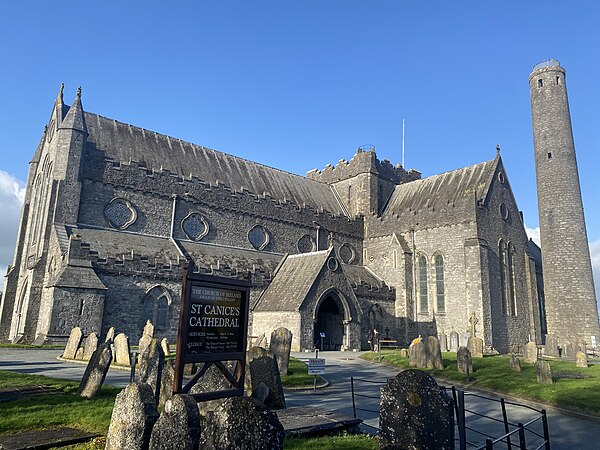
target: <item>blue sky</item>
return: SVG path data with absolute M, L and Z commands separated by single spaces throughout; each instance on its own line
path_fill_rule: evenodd
M 82 85 L 84 109 L 298 174 L 352 157 L 358 145 L 373 144 L 379 157 L 400 163 L 402 118 L 406 118 L 406 165 L 428 176 L 494 158 L 499 143 L 511 185 L 529 228 L 538 226 L 528 81 L 533 64 L 545 59 L 556 58 L 565 67 L 589 238 L 600 266 L 600 205 L 596 176 L 600 161 L 597 139 L 600 61 L 598 55 L 600 5 L 594 1 L 562 2 L 402 1 L 279 1 L 81 2 L 1 2 L 0 7 L 0 82 L 3 104 L 0 115 L 0 200 L 5 211 L 0 226 L 0 270 L 9 264 L 14 244 L 19 196 L 30 159 L 49 116 L 60 82 L 65 82 L 65 100 L 71 103 L 78 85 Z

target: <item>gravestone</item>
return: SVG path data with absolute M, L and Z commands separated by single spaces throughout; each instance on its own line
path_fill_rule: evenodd
M 541 384 L 553 384 L 552 373 L 551 368 L 549 363 L 542 360 L 540 360 L 535 363 L 537 382 Z
M 266 348 L 266 338 L 265 333 L 262 333 L 256 340 L 255 347 L 259 347 Z
M 82 330 L 78 327 L 74 327 L 71 331 L 70 335 L 63 354 L 63 358 L 71 359 L 75 359 L 76 354 L 82 340 Z
M 149 450 L 195 450 L 199 448 L 201 430 L 200 429 L 200 418 L 197 404 L 193 397 L 189 395 L 176 394 L 166 402 L 164 409 L 162 413 L 154 425 L 151 432 Z
M 524 362 L 529 363 L 535 363 L 538 359 L 538 350 L 537 345 L 533 342 L 528 342 L 525 346 L 524 348 L 523 355 Z
M 261 382 L 257 387 L 257 388 L 253 390 L 251 397 L 259 402 L 259 403 L 264 404 L 264 403 L 267 398 L 269 393 L 269 389 L 267 385 Z
M 175 373 L 172 361 L 169 360 L 165 362 L 162 370 L 161 379 L 161 386 L 159 396 L 158 408 L 162 408 L 166 403 L 173 395 L 173 384 Z
M 151 321 L 149 320 L 147 320 L 143 330 L 143 335 L 146 335 L 150 337 L 154 337 L 155 328 Z
M 427 368 L 431 368 L 436 369 L 443 370 L 444 368 L 440 346 L 439 342 L 437 338 L 433 336 L 429 336 L 427 339 Z
M 89 360 L 98 347 L 98 337 L 96 333 L 92 331 L 87 337 L 84 342 L 84 349 L 83 360 Z
M 459 346 L 463 346 L 468 348 L 468 344 L 469 334 L 470 333 L 464 332 L 460 334 L 459 339 Z
M 512 354 L 511 353 L 509 363 L 512 370 L 516 372 L 521 372 L 521 367 L 519 358 L 516 355 Z
M 142 356 L 152 341 L 153 338 L 149 335 L 143 334 L 139 341 L 138 346 L 138 363 L 141 363 L 141 360 Z
M 169 345 L 167 338 L 163 338 L 161 341 L 161 347 L 166 358 L 167 357 L 171 355 Z
M 576 367 L 588 368 L 588 364 L 587 355 L 581 351 L 578 351 L 576 355 Z
M 249 377 L 249 381 L 246 388 L 250 394 L 262 382 L 269 387 L 269 395 L 265 401 L 265 405 L 272 409 L 286 409 L 285 398 L 278 368 L 273 354 L 261 347 L 253 347 L 247 353 L 247 373 Z
M 284 430 L 275 413 L 261 405 L 253 399 L 248 397 L 233 397 L 225 399 L 214 411 L 208 412 L 201 420 L 201 441 L 200 448 L 227 450 L 282 450 L 285 435 Z
M 144 450 L 148 449 L 149 442 L 152 428 L 159 416 L 152 390 L 149 385 L 141 383 L 131 383 L 116 396 L 115 402 L 108 431 L 105 450 Z
M 471 353 L 472 357 L 481 358 L 484 356 L 483 351 L 484 344 L 482 339 L 477 337 L 469 337 L 468 342 L 468 347 Z
M 82 346 L 77 349 L 77 351 L 75 357 L 76 360 L 83 360 L 84 358 L 84 350 L 83 346 Z
M 457 352 L 459 348 L 459 337 L 457 332 L 453 330 L 450 334 L 450 343 L 449 347 L 451 352 Z
M 152 387 L 153 393 L 155 398 L 160 398 L 161 376 L 165 360 L 164 355 L 160 346 L 155 338 L 151 338 L 151 341 L 149 345 L 141 356 L 141 359 L 138 374 L 138 381 L 141 383 L 147 383 Z
M 105 342 L 96 349 L 88 363 L 77 392 L 81 397 L 90 398 L 94 397 L 100 390 L 110 366 L 112 359 L 112 353 L 110 343 Z
M 403 349 L 400 349 L 400 357 L 407 358 L 409 358 L 409 350 L 405 348 L 401 348 Z
M 434 379 L 422 371 L 414 369 L 408 369 L 399 373 L 396 377 L 389 380 L 381 389 L 379 431 L 379 450 L 406 449 L 454 449 L 454 424 L 453 401 L 437 384 Z
M 217 367 L 212 364 L 205 373 L 191 389 L 189 393 L 192 394 L 197 394 L 225 390 L 231 388 L 231 384 Z M 199 412 L 201 416 L 205 416 L 208 411 L 212 411 L 223 402 L 223 399 L 218 399 L 214 400 L 204 401 L 198 403 Z M 223 364 L 230 373 L 233 373 L 236 366 L 236 361 L 223 361 Z
M 560 357 L 558 350 L 558 339 L 553 335 L 547 335 L 545 341 L 544 354 L 548 356 L 556 357 Z
M 409 348 L 409 367 L 423 368 L 427 368 L 428 358 L 428 349 L 426 344 L 422 341 L 412 342 Z
M 130 357 L 130 351 L 129 340 L 127 336 L 123 333 L 119 333 L 114 340 L 114 348 L 115 352 L 114 357 L 116 364 L 121 365 L 128 366 L 131 364 Z
M 585 341 L 583 340 L 579 340 L 578 345 L 578 352 L 581 352 L 587 355 L 587 345 Z
M 464 373 L 473 373 L 473 369 L 471 353 L 466 347 L 461 346 L 457 353 L 457 367 L 459 372 Z
M 562 357 L 569 357 L 567 358 L 575 357 L 576 353 L 576 352 L 573 345 L 569 342 L 565 342 L 562 348 Z
M 292 335 L 291 331 L 284 327 L 280 327 L 271 333 L 269 349 L 275 356 L 279 370 L 281 376 L 286 376 L 288 372 L 289 359 L 292 341 Z
M 440 347 L 442 352 L 448 352 L 448 342 L 447 335 L 443 333 L 440 333 L 438 339 L 440 343 Z
M 115 336 L 115 329 L 114 327 L 110 327 L 107 333 L 105 338 L 105 342 L 111 342 L 114 340 Z

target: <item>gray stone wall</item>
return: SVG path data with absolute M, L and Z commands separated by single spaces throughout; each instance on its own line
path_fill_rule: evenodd
M 292 332 L 292 342 L 291 351 L 298 352 L 302 350 L 301 345 L 301 317 L 300 312 L 276 312 L 269 311 L 265 312 L 255 312 L 253 315 L 253 324 L 249 334 L 255 336 L 259 336 L 263 334 L 269 339 L 272 332 L 283 325 Z

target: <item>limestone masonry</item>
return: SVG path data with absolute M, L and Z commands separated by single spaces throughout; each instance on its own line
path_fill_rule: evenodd
M 551 66 L 533 71 L 531 82 L 545 278 L 543 282 L 539 248 L 528 239 L 499 151 L 493 160 L 422 179 L 420 173 L 378 158 L 373 149 L 359 150 L 352 159 L 299 176 L 84 111 L 80 89 L 70 107 L 64 103 L 62 86 L 49 121 L 31 161 L 14 260 L 7 273 L 0 311 L 0 342 L 66 342 L 73 327 L 80 327 L 85 337 L 94 331 L 102 337 L 111 327 L 137 341 L 148 319 L 155 325 L 155 337 L 176 341 L 183 266 L 189 260 L 198 272 L 236 278 L 252 273 L 250 334 L 267 336 L 283 325 L 292 332 L 292 350 L 310 349 L 322 344 L 325 349 L 366 349 L 375 328 L 379 338 L 405 345 L 419 335 L 431 335 L 452 346 L 467 345 L 468 336 L 482 338 L 485 353 L 520 352 L 529 339 L 542 345 L 546 329 L 558 335 L 560 345 L 599 335 L 587 242 L 585 232 L 562 68 Z M 558 87 L 537 87 L 539 77 L 545 84 L 562 80 Z M 548 297 L 544 308 L 543 286 Z

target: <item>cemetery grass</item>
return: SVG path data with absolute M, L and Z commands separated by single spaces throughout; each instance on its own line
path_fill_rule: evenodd
M 314 383 L 314 375 L 308 375 L 308 368 L 306 364 L 299 360 L 293 357 L 290 357 L 288 367 L 288 376 L 281 376 L 282 384 L 285 388 L 312 388 Z M 322 378 L 318 376 L 317 383 L 319 384 L 323 382 Z
M 515 372 L 509 367 L 509 356 L 487 356 L 483 358 L 473 358 L 474 373 L 470 375 L 470 385 L 484 389 L 488 389 L 521 398 L 534 400 L 560 407 L 600 416 L 600 365 L 591 365 L 587 368 L 579 368 L 572 362 L 550 360 L 554 383 L 550 385 L 537 384 L 535 366 L 521 361 L 522 372 Z M 442 378 L 450 382 L 455 381 L 465 384 L 465 374 L 458 372 L 455 353 L 442 353 L 445 370 L 423 369 L 435 377 Z M 401 358 L 398 350 L 387 350 L 381 352 L 382 358 L 381 363 L 401 368 L 409 368 L 408 358 Z M 366 353 L 361 358 L 378 363 L 378 353 Z

